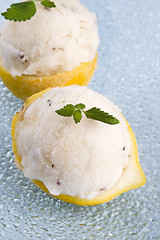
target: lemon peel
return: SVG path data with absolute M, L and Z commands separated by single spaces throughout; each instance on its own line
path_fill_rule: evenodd
M 137 146 L 136 139 L 132 130 L 127 121 L 125 120 L 127 125 L 130 138 L 132 147 L 130 152 L 129 161 L 128 165 L 124 168 L 121 176 L 115 185 L 108 190 L 101 194 L 91 199 L 83 199 L 76 196 L 72 196 L 61 194 L 57 196 L 58 195 L 51 195 L 44 183 L 36 179 L 31 179 L 33 183 L 45 192 L 56 198 L 66 202 L 74 204 L 83 206 L 90 205 L 95 205 L 104 203 L 109 201 L 113 199 L 119 195 L 129 190 L 134 189 L 140 187 L 144 185 L 146 181 L 145 175 L 139 163 L 138 158 L 138 151 Z M 25 112 L 30 105 L 39 98 L 40 98 L 44 95 L 43 94 L 50 90 L 50 88 L 45 90 L 34 95 L 27 99 L 22 108 L 13 118 L 12 125 L 12 130 L 11 132 L 13 141 L 13 145 L 12 145 L 15 156 L 15 162 L 17 167 L 22 171 L 23 171 L 23 167 L 21 164 L 21 158 L 18 154 L 16 142 L 16 136 L 15 134 L 16 126 L 18 122 L 23 120 L 23 117 Z
M 1 62 L 0 63 L 0 77 L 7 88 L 17 97 L 23 100 L 24 101 L 29 97 L 36 93 L 37 93 L 51 87 L 61 87 L 68 86 L 74 84 L 81 85 L 79 86 L 87 85 L 92 77 L 94 73 L 95 69 L 97 65 L 97 54 L 96 57 L 91 61 L 85 63 L 81 63 L 81 65 L 77 67 L 70 71 L 67 71 L 53 75 L 45 76 L 28 75 L 16 76 L 14 77 L 8 72 L 3 68 Z

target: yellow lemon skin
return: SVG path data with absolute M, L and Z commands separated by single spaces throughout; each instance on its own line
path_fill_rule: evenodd
M 83 199 L 76 196 L 72 196 L 61 194 L 57 196 L 50 194 L 50 193 L 44 183 L 38 180 L 32 178 L 32 182 L 45 192 L 56 198 L 66 202 L 78 205 L 84 206 L 89 205 L 93 205 L 102 204 L 109 201 L 113 199 L 124 192 L 129 191 L 127 190 L 134 189 L 140 187 L 144 185 L 146 181 L 145 175 L 139 163 L 138 158 L 138 153 L 136 140 L 133 132 L 127 121 L 126 122 L 128 129 L 132 146 L 128 165 L 124 168 L 121 176 L 115 185 L 105 192 L 91 199 Z M 40 98 L 43 94 L 49 90 L 50 89 L 47 89 L 34 95 L 27 99 L 22 108 L 19 112 L 17 112 L 13 119 L 12 124 L 12 132 L 13 145 L 12 145 L 15 156 L 15 162 L 18 168 L 23 171 L 23 167 L 21 164 L 21 158 L 18 154 L 16 142 L 16 137 L 15 132 L 16 126 L 18 122 L 23 120 L 23 117 L 26 110 L 36 99 Z
M 4 69 L 0 62 L 0 77 L 7 88 L 17 97 L 23 100 L 24 101 L 29 97 L 36 93 L 37 93 L 51 87 L 62 87 L 74 84 L 81 85 L 79 86 L 87 85 L 92 77 L 94 73 L 95 69 L 97 65 L 97 54 L 94 60 L 85 63 L 81 63 L 81 65 L 77 67 L 70 71 L 67 71 L 53 75 L 45 76 L 28 75 L 16 76 L 14 77 Z

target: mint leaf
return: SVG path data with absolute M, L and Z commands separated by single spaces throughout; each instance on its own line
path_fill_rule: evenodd
M 77 123 L 81 121 L 82 117 L 82 111 L 86 116 L 87 118 L 103 122 L 104 123 L 110 124 L 112 125 L 120 123 L 118 122 L 120 121 L 108 113 L 101 110 L 101 109 L 94 107 L 86 111 L 82 110 L 85 108 L 85 105 L 81 103 L 75 105 L 69 104 L 65 106 L 61 109 L 57 110 L 56 113 L 61 116 L 68 117 L 69 117 L 73 116 L 75 123 Z
M 75 107 L 71 104 L 69 104 L 60 109 L 56 111 L 57 114 L 62 116 L 67 117 L 73 116 L 74 110 L 75 112 Z
M 50 1 L 51 0 L 41 0 L 41 4 L 46 7 L 49 8 L 56 7 L 55 3 Z
M 1 14 L 4 18 L 8 20 L 21 21 L 25 21 L 30 19 L 35 15 L 36 11 L 36 7 L 34 2 L 32 1 L 26 1 L 28 2 L 24 2 L 16 3 L 11 5 L 10 8 L 8 8 L 6 12 L 1 13 Z
M 73 114 L 74 119 L 75 123 L 77 123 L 81 121 L 82 117 L 82 112 L 80 110 L 76 110 Z
M 100 110 L 99 108 L 94 107 L 86 111 L 83 111 L 87 118 L 88 118 L 99 121 L 109 124 L 114 125 L 114 124 L 118 124 L 119 122 L 120 121 L 108 113 Z
M 49 0 L 29 0 L 29 1 L 17 3 L 12 4 L 7 10 L 6 12 L 1 13 L 1 14 L 5 19 L 13 21 L 24 21 L 29 20 L 34 16 L 36 12 L 36 8 L 35 1 L 40 1 L 42 5 L 48 8 L 56 7 L 55 3 Z
M 80 103 L 78 104 L 76 104 L 75 107 L 77 109 L 84 109 L 86 106 L 84 104 Z
M 56 113 L 61 116 L 68 117 L 73 116 L 75 123 L 76 123 L 80 122 L 82 118 L 82 114 L 81 109 L 84 109 L 85 107 L 85 105 L 81 103 L 76 105 L 75 106 L 71 104 L 69 104 L 65 106 L 61 109 L 57 110 Z

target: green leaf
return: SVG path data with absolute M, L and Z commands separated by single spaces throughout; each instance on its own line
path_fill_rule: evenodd
M 109 124 L 114 125 L 119 123 L 119 120 L 114 117 L 108 113 L 103 111 L 101 111 L 101 109 L 94 107 L 86 111 L 82 110 L 85 108 L 85 105 L 81 103 L 75 105 L 69 104 L 65 106 L 61 109 L 57 110 L 56 113 L 60 115 L 65 117 L 69 117 L 73 116 L 75 123 L 77 123 L 81 121 L 82 117 L 82 111 L 86 116 L 87 118 L 103 122 Z
M 8 8 L 6 12 L 1 13 L 1 14 L 4 18 L 8 20 L 21 21 L 25 21 L 30 19 L 35 15 L 36 11 L 36 7 L 34 2 L 32 1 L 26 1 L 28 2 L 24 2 L 16 3 L 11 5 L 10 8 Z
M 81 121 L 82 117 L 82 112 L 80 110 L 76 110 L 73 114 L 74 119 L 75 123 L 77 123 Z
M 67 104 L 67 105 L 60 109 L 56 111 L 57 114 L 62 116 L 67 117 L 73 116 L 74 110 L 75 112 L 75 107 L 71 104 Z
M 99 108 L 94 107 L 86 111 L 83 111 L 87 118 L 93 119 L 99 121 L 109 124 L 114 125 L 114 124 L 118 124 L 119 122 L 120 121 L 108 113 L 100 110 Z
M 56 7 L 55 3 L 50 1 L 51 0 L 41 0 L 41 4 L 46 7 L 49 8 Z
M 76 109 L 84 109 L 86 106 L 84 104 L 80 103 L 74 106 Z

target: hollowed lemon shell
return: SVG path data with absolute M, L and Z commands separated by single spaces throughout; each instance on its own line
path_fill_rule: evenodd
M 17 76 L 14 77 L 3 68 L 0 61 L 0 77 L 7 88 L 17 97 L 23 100 L 24 101 L 29 97 L 36 93 L 37 93 L 51 87 L 62 87 L 74 84 L 81 85 L 79 86 L 87 85 L 92 77 L 94 73 L 97 63 L 97 54 L 96 57 L 91 61 L 85 63 L 81 63 L 80 66 L 74 68 L 73 70 L 60 73 L 52 75 L 46 76 L 27 75 Z

